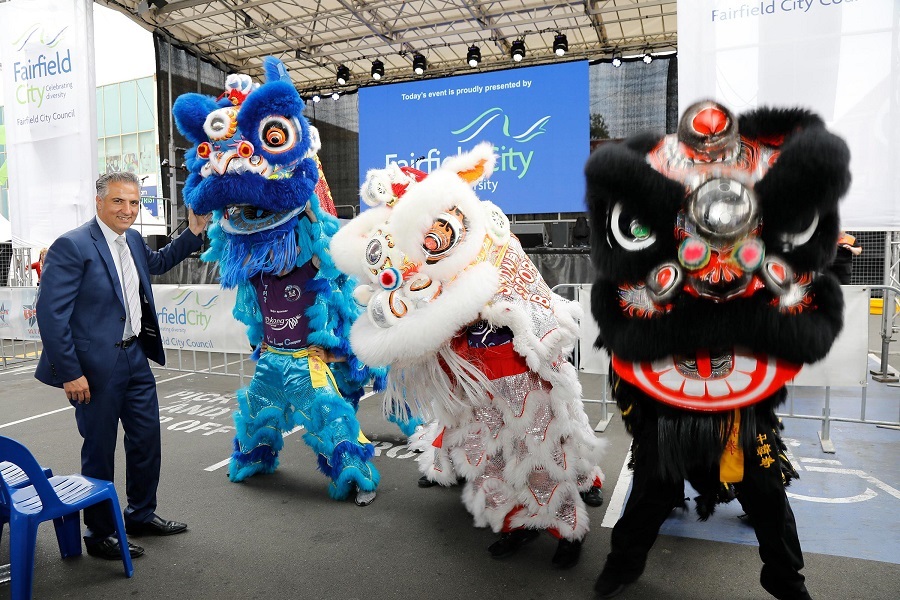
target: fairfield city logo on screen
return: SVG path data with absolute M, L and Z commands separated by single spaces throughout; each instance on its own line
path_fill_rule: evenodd
M 462 154 L 471 145 L 476 144 L 477 138 L 493 140 L 507 138 L 508 142 L 493 146 L 499 159 L 495 168 L 497 172 L 512 172 L 519 180 L 526 176 L 535 154 L 533 150 L 521 149 L 520 145 L 526 144 L 547 132 L 546 126 L 552 117 L 549 115 L 542 116 L 518 133 L 511 126 L 511 120 L 501 107 L 493 107 L 486 110 L 459 128 L 450 130 L 450 134 L 457 137 L 456 155 Z M 399 154 L 386 154 L 385 163 L 395 162 L 400 166 L 411 166 L 428 173 L 438 168 L 448 157 L 441 159 L 441 151 L 437 148 L 430 148 L 427 153 L 417 158 L 411 153 L 409 162 L 398 158 Z M 475 188 L 494 192 L 499 184 L 497 180 L 483 180 Z
M 16 102 L 22 105 L 34 105 L 39 109 L 46 98 L 64 98 L 66 94 L 65 90 L 73 88 L 71 82 L 59 82 L 53 81 L 61 75 L 71 73 L 72 69 L 71 49 L 59 47 L 69 26 L 65 26 L 57 32 L 46 33 L 42 24 L 33 24 L 21 36 L 12 43 L 17 54 L 24 55 L 28 47 L 30 56 L 14 61 L 12 68 Z M 47 49 L 40 51 L 34 58 L 34 46 L 42 46 Z M 67 115 L 54 116 L 55 119 L 63 118 Z M 50 115 L 34 115 L 37 117 Z

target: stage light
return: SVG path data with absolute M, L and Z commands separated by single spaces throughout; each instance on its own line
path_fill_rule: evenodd
M 337 91 L 334 91 L 331 95 L 332 100 L 337 101 L 339 98 L 341 94 Z
M 427 67 L 427 63 L 425 57 L 420 53 L 416 52 L 413 56 L 413 69 L 416 75 L 423 75 Z
M 372 78 L 376 80 L 380 80 L 384 75 L 384 65 L 382 61 L 376 58 L 372 63 L 371 70 L 371 74 Z
M 642 60 L 645 64 L 649 64 L 652 62 L 653 58 L 649 51 L 650 50 L 645 50 L 643 56 L 642 55 Z
M 613 57 L 611 62 L 613 67 L 617 68 L 621 66 L 622 62 L 621 53 L 622 52 L 616 51 L 613 53 Z
M 568 46 L 567 35 L 558 32 L 554 39 L 553 45 L 553 49 L 556 55 L 560 57 L 564 56 L 568 50 Z
M 473 46 L 469 47 L 467 55 L 467 61 L 470 67 L 475 68 L 480 64 L 481 60 L 481 55 L 480 48 L 474 44 Z
M 321 97 L 319 93 L 314 93 L 311 99 L 314 103 L 318 103 L 321 99 Z
M 513 42 L 511 46 L 510 53 L 511 58 L 516 62 L 520 62 L 524 58 L 526 50 L 524 40 L 518 39 Z
M 345 65 L 342 64 L 338 66 L 336 76 L 337 74 L 337 81 L 339 85 L 345 85 L 350 78 L 350 72 L 349 68 Z

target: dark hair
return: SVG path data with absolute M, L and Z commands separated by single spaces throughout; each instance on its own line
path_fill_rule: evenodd
M 126 183 L 132 183 L 140 189 L 140 181 L 135 173 L 127 172 L 109 172 L 99 177 L 96 182 L 96 190 L 97 194 L 100 198 L 105 199 L 108 193 L 109 184 L 113 182 Z

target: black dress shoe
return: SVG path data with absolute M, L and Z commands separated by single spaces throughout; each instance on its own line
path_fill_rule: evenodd
M 126 525 L 126 531 L 127 535 L 140 536 L 146 535 L 165 536 L 177 534 L 187 531 L 187 525 L 176 521 L 167 521 L 154 514 L 153 518 L 149 521 L 140 523 L 131 523 Z
M 625 588 L 626 584 L 614 579 L 608 577 L 601 573 L 593 588 L 597 594 L 596 598 L 611 598 L 619 594 Z
M 90 556 L 96 557 L 108 560 L 122 560 L 120 545 L 117 537 L 111 536 L 98 541 L 91 538 L 85 538 L 85 545 L 87 552 Z M 144 549 L 129 542 L 128 548 L 131 558 L 136 558 L 144 555 Z
M 561 569 L 568 569 L 574 567 L 579 561 L 582 545 L 581 540 L 568 540 L 564 538 L 559 538 L 557 549 L 551 561 L 554 566 Z
M 432 487 L 438 485 L 435 481 L 428 479 L 428 476 L 422 475 L 418 481 L 418 487 L 423 488 L 427 488 Z
M 504 558 L 512 555 L 524 544 L 536 538 L 540 532 L 533 529 L 518 529 L 513 531 L 501 534 L 500 539 L 487 548 L 493 558 Z
M 593 507 L 600 507 L 603 503 L 603 497 L 601 488 L 594 486 L 592 486 L 589 490 L 580 494 L 586 505 Z

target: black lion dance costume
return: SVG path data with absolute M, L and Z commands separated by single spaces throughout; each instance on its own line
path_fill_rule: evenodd
M 601 328 L 597 344 L 611 351 L 611 384 L 627 430 L 632 434 L 633 487 L 622 516 L 612 532 L 611 550 L 595 588 L 601 597 L 611 597 L 640 576 L 659 529 L 674 507 L 683 504 L 685 479 L 698 491 L 697 513 L 706 520 L 719 500 L 737 497 L 755 530 L 763 563 L 760 584 L 778 599 L 809 599 L 802 574 L 803 560 L 794 518 L 784 488 L 795 473 L 784 454 L 775 410 L 786 398 L 785 384 L 806 364 L 824 358 L 841 329 L 843 300 L 837 280 L 824 272 L 832 257 L 839 230 L 838 201 L 850 185 L 849 152 L 843 141 L 826 130 L 821 118 L 805 110 L 758 109 L 737 118 L 721 105 L 706 101 L 692 105 L 681 118 L 676 136 L 643 135 L 603 147 L 591 156 L 586 166 L 587 196 L 593 230 L 592 257 L 598 274 L 592 293 L 592 311 Z

